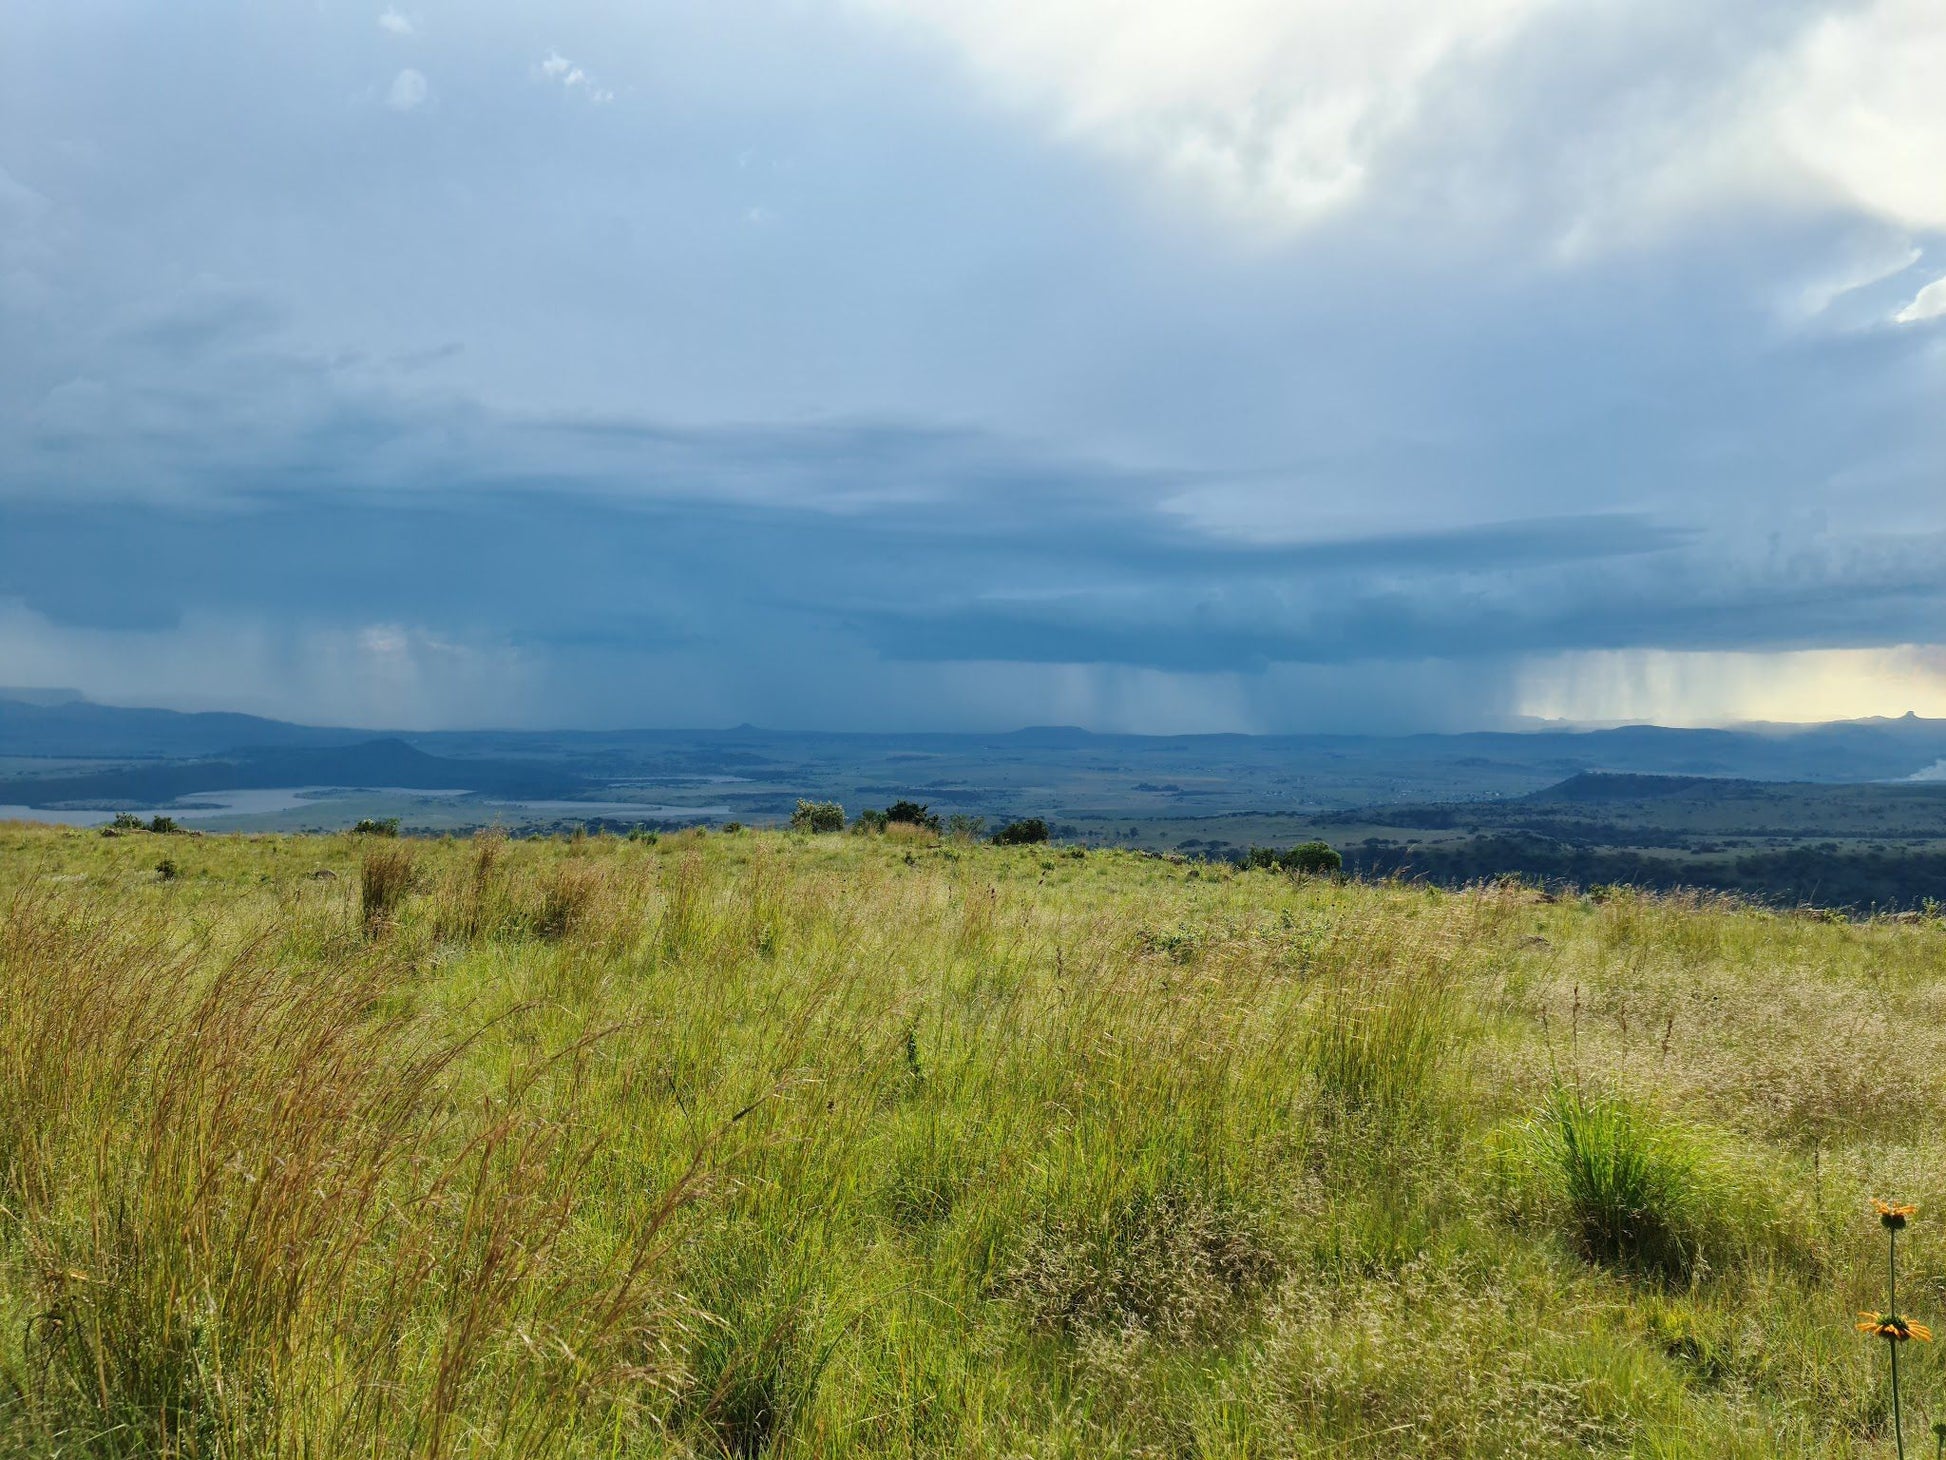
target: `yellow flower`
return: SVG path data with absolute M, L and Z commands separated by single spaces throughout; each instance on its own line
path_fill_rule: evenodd
M 1883 1225 L 1890 1230 L 1899 1230 L 1904 1228 L 1909 1218 L 1916 1214 L 1916 1206 L 1908 1204 L 1892 1204 L 1873 1198 L 1873 1205 Z
M 1931 1342 L 1933 1335 L 1929 1328 L 1895 1313 L 1861 1312 L 1859 1316 L 1861 1320 L 1856 1326 L 1858 1331 L 1883 1337 L 1892 1342 L 1903 1342 L 1909 1339 Z

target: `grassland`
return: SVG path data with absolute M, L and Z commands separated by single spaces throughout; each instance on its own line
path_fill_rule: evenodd
M 1838 922 L 1676 899 L 1546 900 L 1527 890 L 1343 885 L 1109 853 L 959 846 L 920 836 L 706 835 L 540 842 L 122 836 L 4 826 L 0 854 L 0 1450 L 27 1456 L 775 1456 L 1884 1455 L 1892 1449 L 1881 1343 L 1852 1332 L 1854 1311 L 1881 1306 L 1883 1248 L 1868 1197 L 1918 1201 L 1901 1291 L 1918 1321 L 1946 1317 L 1945 932 L 1930 922 Z M 1917 1343 L 1906 1356 L 1908 1438 L 1946 1410 L 1946 1371 Z

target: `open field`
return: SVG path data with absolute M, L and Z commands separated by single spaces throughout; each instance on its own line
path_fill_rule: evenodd
M 1946 1074 L 1929 1054 L 1946 1034 L 1946 931 L 1935 920 L 1838 922 L 1672 898 L 1543 899 L 1532 891 L 1336 884 L 1109 852 L 942 844 L 924 835 L 672 834 L 655 841 L 117 836 L 0 824 L 0 1449 L 27 1456 L 797 1456 L 1890 1455 L 1884 1343 L 1853 1332 L 1855 1311 L 1883 1306 L 1884 1242 L 1869 1197 L 1920 1203 L 1902 1247 L 1902 1307 L 1921 1323 L 1946 1319 Z M 1946 1371 L 1930 1345 L 1905 1345 L 1907 1444 L 1946 1412 Z

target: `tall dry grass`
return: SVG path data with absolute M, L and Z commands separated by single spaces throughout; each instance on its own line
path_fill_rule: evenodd
M 455 1071 L 474 1045 L 412 1014 L 407 966 L 352 944 L 337 958 L 295 967 L 278 959 L 275 928 L 248 930 L 229 943 L 191 936 L 154 914 L 88 905 L 30 890 L 13 895 L 0 936 L 0 996 L 10 1013 L 0 1052 L 0 1170 L 23 1336 L 10 1368 L 14 1426 L 52 1449 L 166 1455 L 534 1453 L 582 1426 L 626 1388 L 668 1381 L 683 1311 L 661 1280 L 665 1225 L 689 1189 L 685 1179 L 645 1193 L 601 1252 L 586 1251 L 577 1228 L 587 1170 L 605 1153 L 580 1132 L 597 1032 L 510 1070 L 494 1091 L 463 1099 Z

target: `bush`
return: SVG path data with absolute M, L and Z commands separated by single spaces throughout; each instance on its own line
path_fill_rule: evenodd
M 883 832 L 888 824 L 887 811 L 867 808 L 860 812 L 853 825 L 853 831 L 857 833 Z
M 946 821 L 947 834 L 957 840 L 970 841 L 978 840 L 985 832 L 985 818 L 963 813 L 952 813 Z
M 1342 868 L 1342 855 L 1323 841 L 1314 840 L 1294 846 L 1281 857 L 1280 863 L 1286 871 L 1300 875 L 1329 875 L 1338 873 Z
M 364 818 L 359 820 L 352 828 L 352 834 L 386 837 L 398 837 L 400 828 L 400 817 L 390 817 L 381 819 Z
M 731 820 L 723 823 L 720 828 L 720 832 L 725 835 L 734 835 L 740 833 L 744 830 L 743 822 L 736 820 Z
M 995 833 L 992 839 L 993 844 L 1003 846 L 1040 844 L 1049 841 L 1049 828 L 1044 818 L 1035 817 L 1012 821 Z
M 109 825 L 114 830 L 119 832 L 140 831 L 147 829 L 141 818 L 130 812 L 124 811 L 116 813 Z
M 1275 871 L 1281 867 L 1284 854 L 1280 853 L 1274 848 L 1253 845 L 1244 856 L 1242 864 L 1246 870 L 1256 870 Z
M 165 881 L 173 880 L 179 876 L 180 870 L 177 864 L 171 859 L 165 857 L 158 862 L 155 869 L 159 879 Z
M 884 813 L 886 824 L 900 823 L 917 826 L 936 833 L 941 830 L 941 819 L 931 812 L 927 805 L 907 800 L 900 800 L 887 807 Z
M 162 815 L 156 815 L 149 822 L 147 828 L 150 832 L 158 834 L 178 834 L 181 830 L 173 817 Z
M 844 830 L 845 814 L 842 805 L 836 802 L 824 802 L 799 799 L 789 822 L 790 830 L 814 833 L 830 833 Z

